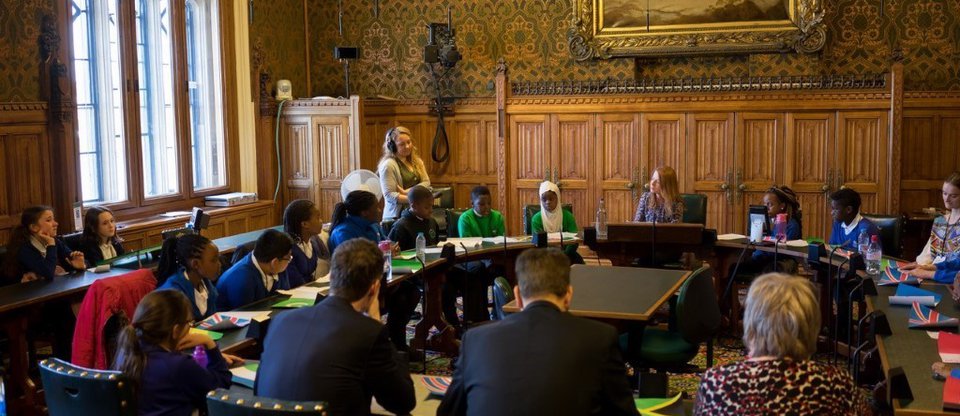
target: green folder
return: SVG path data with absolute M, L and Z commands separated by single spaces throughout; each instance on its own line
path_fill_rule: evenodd
M 677 396 L 665 398 L 635 398 L 635 404 L 641 415 L 648 416 L 656 416 L 661 414 L 655 411 L 667 408 L 679 402 L 682 394 L 675 395 Z
M 299 308 L 313 306 L 315 303 L 315 299 L 295 298 L 291 298 L 276 303 L 272 305 L 272 308 Z
M 407 272 L 414 273 L 422 269 L 421 263 L 416 259 L 404 259 L 394 258 L 392 261 L 392 265 L 394 272 L 402 274 Z

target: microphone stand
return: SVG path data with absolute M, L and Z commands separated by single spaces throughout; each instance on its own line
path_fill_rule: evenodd
M 845 243 L 835 246 L 832 248 L 828 257 L 827 284 L 828 291 L 832 293 L 833 289 L 833 272 L 834 268 L 833 265 L 832 260 L 836 251 L 847 243 Z M 836 338 L 837 336 L 837 327 L 829 328 L 829 323 L 825 323 L 828 327 L 828 333 L 829 333 Z
M 470 327 L 471 321 L 468 320 L 466 311 L 467 309 L 467 304 L 469 297 L 469 285 L 467 281 L 470 273 L 464 268 L 464 274 L 463 296 L 464 312 L 463 327 L 464 333 Z M 469 251 L 461 240 L 460 245 L 465 251 L 465 256 L 469 255 Z
M 650 268 L 656 268 L 656 238 L 657 232 L 656 225 L 657 223 L 655 217 L 652 223 L 651 249 Z
M 742 249 L 734 268 L 732 273 L 729 279 L 721 299 L 727 300 L 734 281 L 736 277 L 738 271 L 746 252 L 749 248 L 754 242 L 748 240 L 746 245 Z M 727 306 L 728 308 L 732 306 L 729 301 L 727 301 L 728 305 Z
M 425 319 L 427 312 L 427 303 L 425 286 L 426 284 L 426 279 L 423 279 L 424 283 L 424 293 L 421 297 L 422 318 L 420 319 Z M 414 257 L 420 263 L 421 267 L 420 271 L 422 275 L 425 275 L 425 270 L 426 268 L 424 259 L 422 259 L 418 256 L 415 255 Z M 424 345 L 424 350 L 422 356 L 422 368 L 426 371 L 426 345 Z M 442 311 L 441 314 L 442 317 Z
M 835 327 L 834 339 L 833 364 L 836 364 L 838 359 L 839 339 L 839 307 L 838 312 L 834 317 L 834 329 Z M 836 286 L 836 298 L 838 302 L 841 298 L 841 288 L 842 284 L 841 279 L 842 276 L 841 271 L 844 266 L 849 262 L 849 258 L 847 258 L 837 267 Z
M 781 236 L 778 235 L 775 241 L 774 250 L 774 257 L 773 272 L 778 272 L 778 263 L 779 245 L 781 240 Z

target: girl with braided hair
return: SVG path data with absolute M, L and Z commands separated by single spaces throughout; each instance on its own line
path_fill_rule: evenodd
M 218 247 L 209 239 L 198 234 L 187 234 L 177 237 L 171 237 L 165 240 L 161 249 L 159 264 L 156 274 L 159 285 L 158 290 L 169 289 L 180 291 L 185 295 L 192 307 L 193 320 L 200 320 L 217 312 L 217 302 L 218 292 L 212 281 L 219 277 L 221 270 Z

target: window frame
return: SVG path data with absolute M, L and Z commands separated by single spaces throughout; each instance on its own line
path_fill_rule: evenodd
M 226 179 L 223 186 L 199 190 L 193 189 L 193 157 L 192 150 L 186 38 L 186 0 L 170 0 L 170 13 L 174 99 L 174 127 L 177 140 L 177 168 L 179 189 L 177 193 L 152 197 L 145 196 L 142 149 L 140 134 L 141 126 L 138 90 L 140 83 L 137 65 L 135 5 L 131 1 L 105 0 L 118 2 L 119 21 L 119 45 L 121 52 L 121 76 L 124 138 L 127 175 L 127 199 L 124 201 L 84 205 L 109 207 L 123 221 L 135 220 L 171 210 L 186 210 L 194 206 L 203 206 L 203 197 L 239 190 L 239 123 L 237 89 L 235 26 L 232 2 L 217 1 L 216 21 L 219 27 L 219 56 L 221 69 L 220 86 L 220 99 L 223 104 L 222 111 L 223 149 Z M 74 51 L 72 46 L 67 49 L 70 72 L 74 70 Z M 75 133 L 76 156 L 79 161 L 79 139 Z M 67 45 L 72 45 L 72 29 L 66 30 L 69 41 Z M 71 0 L 66 0 L 66 14 L 71 10 Z M 78 196 L 82 196 L 82 184 L 78 181 Z M 79 179 L 81 166 L 77 164 L 76 174 Z M 77 80 L 73 78 L 71 82 L 75 89 Z M 74 107 L 74 121 L 77 115 Z

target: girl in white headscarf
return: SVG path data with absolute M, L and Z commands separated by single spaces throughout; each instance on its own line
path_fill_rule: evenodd
M 531 220 L 531 229 L 534 234 L 541 232 L 553 233 L 555 232 L 578 233 L 578 227 L 575 219 L 571 211 L 562 208 L 559 188 L 554 182 L 546 181 L 540 184 L 539 192 L 541 211 L 533 216 Z M 583 264 L 583 259 L 577 252 L 578 244 L 574 244 L 564 245 L 564 251 L 573 263 Z

